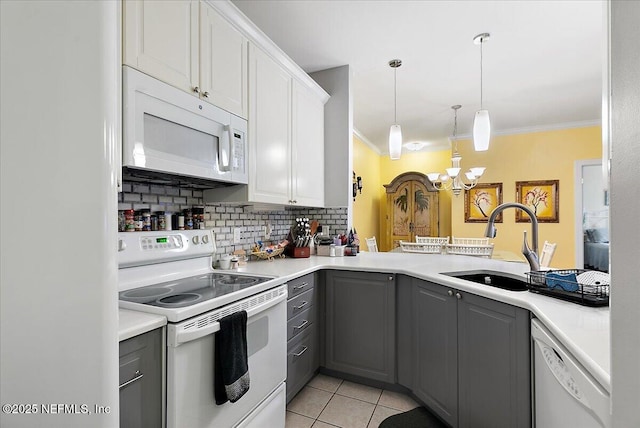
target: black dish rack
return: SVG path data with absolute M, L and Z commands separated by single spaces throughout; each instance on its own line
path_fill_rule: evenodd
M 581 269 L 565 269 L 561 270 L 532 271 L 526 273 L 528 277 L 528 288 L 530 292 L 542 294 L 588 306 L 609 306 L 609 294 L 610 284 L 607 275 L 600 272 Z M 582 281 L 578 281 L 578 276 L 581 276 Z M 595 272 L 589 275 L 588 272 Z

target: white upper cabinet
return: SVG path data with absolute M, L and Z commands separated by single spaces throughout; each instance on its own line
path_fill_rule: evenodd
M 324 207 L 324 100 L 309 90 L 295 79 L 275 61 L 259 48 L 250 43 L 249 54 L 250 68 L 249 72 L 251 92 L 250 96 L 249 137 L 251 174 L 249 186 L 249 201 L 254 202 L 317 207 Z
M 247 39 L 227 20 L 208 4 L 194 0 L 168 0 L 164 1 L 142 0 L 125 0 L 123 10 L 124 45 L 123 62 L 128 65 L 239 116 L 247 119 Z
M 292 170 L 291 184 L 292 188 L 292 199 L 296 205 L 306 206 L 323 207 L 325 202 L 324 193 L 324 104 L 323 100 L 295 80 L 293 84 L 292 123 L 292 148 L 291 152 Z
M 234 27 L 216 11 L 208 5 L 201 3 L 200 24 L 200 81 L 202 94 L 208 97 L 213 104 L 246 119 L 248 112 L 247 99 L 247 39 Z
M 250 171 L 248 200 L 252 202 L 283 204 L 293 204 L 290 193 L 291 155 L 291 75 L 257 46 L 250 44 L 249 51 L 249 77 L 251 90 L 249 107 L 249 135 Z
M 329 96 L 317 87 L 304 84 L 266 51 L 249 41 L 249 118 L 248 122 L 249 150 L 249 182 L 247 186 L 236 186 L 206 190 L 203 195 L 207 202 L 241 202 L 310 207 L 324 207 L 324 105 Z
M 124 0 L 123 5 L 123 63 L 128 65 L 171 85 L 191 93 L 198 85 L 199 77 L 198 39 L 199 39 L 198 1 L 169 0 L 165 1 L 150 1 Z

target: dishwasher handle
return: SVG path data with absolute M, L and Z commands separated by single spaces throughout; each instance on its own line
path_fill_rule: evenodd
M 208 322 L 207 318 L 218 315 L 217 320 L 227 315 L 228 308 L 222 308 L 208 315 L 206 314 L 201 317 L 197 317 L 196 320 L 175 325 L 168 325 L 168 335 L 167 346 L 176 347 L 180 345 L 220 331 L 220 324 L 218 321 L 212 322 Z M 263 312 L 287 299 L 286 285 L 278 289 L 278 295 L 272 298 L 245 309 L 247 313 L 247 320 L 256 315 Z M 229 305 L 233 309 L 230 313 L 238 312 L 249 302 L 253 299 L 259 300 L 258 295 L 236 303 Z M 205 325 L 201 327 L 197 326 L 201 323 Z

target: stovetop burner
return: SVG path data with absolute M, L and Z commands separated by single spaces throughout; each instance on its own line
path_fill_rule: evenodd
M 121 301 L 131 302 L 166 308 L 181 308 L 229 294 L 267 281 L 272 278 L 245 275 L 213 273 L 195 276 L 173 281 L 155 284 L 143 287 L 128 290 L 118 293 Z
M 229 275 L 224 277 L 217 280 L 217 284 L 228 285 L 252 285 L 260 282 L 260 278 L 252 277 L 246 277 L 234 275 Z
M 157 299 L 156 302 L 159 306 L 176 307 L 181 307 L 187 305 L 192 304 L 198 301 L 202 298 L 202 294 L 192 293 L 180 293 Z

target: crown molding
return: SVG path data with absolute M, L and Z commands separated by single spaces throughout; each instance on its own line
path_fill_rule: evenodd
M 359 138 L 364 144 L 372 150 L 379 156 L 383 155 L 382 151 L 373 143 L 362 133 L 357 129 L 353 127 L 353 134 Z
M 591 120 L 587 121 L 569 122 L 554 124 L 506 129 L 492 132 L 492 136 L 500 136 L 532 133 L 559 130 L 590 127 L 595 126 L 601 126 L 601 120 Z M 472 139 L 472 134 L 457 135 L 456 140 L 468 139 Z

